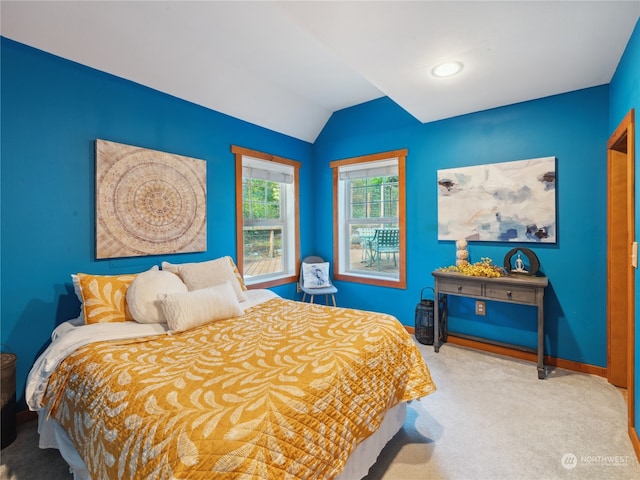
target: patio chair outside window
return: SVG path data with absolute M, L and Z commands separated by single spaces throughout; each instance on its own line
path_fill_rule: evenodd
M 361 263 L 366 263 L 368 267 L 373 263 L 373 259 L 371 255 L 371 251 L 372 243 L 375 237 L 376 232 L 376 228 L 358 228 L 358 234 L 360 239 L 360 243 L 362 250 L 362 256 Z
M 371 253 L 372 263 L 377 261 L 377 267 L 380 271 L 380 261 L 383 254 L 385 254 L 388 261 L 392 253 L 393 256 L 394 266 L 397 266 L 397 261 L 396 254 L 399 253 L 399 229 L 395 228 L 390 228 L 388 229 L 376 229 L 376 233 L 371 245 Z

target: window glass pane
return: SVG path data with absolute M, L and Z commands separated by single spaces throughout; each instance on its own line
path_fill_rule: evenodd
M 283 223 L 281 217 L 281 189 L 283 185 L 277 182 L 243 177 L 243 203 L 244 223 L 243 234 L 244 256 L 244 273 L 247 278 L 264 275 L 281 273 L 285 270 L 282 257 L 283 247 Z
M 398 230 L 398 223 L 380 223 L 376 224 L 349 224 L 350 238 L 350 247 L 348 253 L 349 272 L 371 274 L 378 276 L 396 278 L 399 272 L 398 256 L 399 252 L 399 233 L 395 238 L 385 239 L 383 245 L 378 237 L 389 232 L 379 233 L 380 230 Z
M 398 203 L 398 176 L 372 176 L 350 180 L 345 180 L 347 194 L 345 198 L 350 213 L 347 219 L 347 226 L 349 230 L 350 246 L 347 256 L 349 261 L 349 270 L 356 272 L 367 272 L 374 269 L 376 275 L 387 276 L 397 276 L 398 272 L 397 253 L 393 245 L 393 239 L 388 243 L 386 236 L 384 240 L 379 240 L 386 232 L 380 233 L 376 236 L 376 229 L 397 229 Z
M 267 219 L 281 219 L 280 193 L 281 183 L 249 178 L 243 178 L 243 217 L 246 224 L 248 220 L 252 222 Z
M 349 186 L 350 196 L 349 208 L 350 210 L 350 218 L 355 219 L 371 219 L 387 217 L 398 217 L 398 212 L 397 203 L 399 198 L 398 191 L 398 182 L 397 177 L 370 177 L 362 179 L 346 181 Z
M 244 273 L 246 278 L 256 277 L 257 276 L 280 273 L 284 271 L 282 252 L 282 227 L 275 225 L 270 226 L 250 227 L 245 227 L 243 231 L 244 235 L 243 239 L 244 249 Z

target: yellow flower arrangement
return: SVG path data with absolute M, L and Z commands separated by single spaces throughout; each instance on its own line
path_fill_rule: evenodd
M 454 265 L 440 268 L 441 271 L 457 272 L 466 275 L 470 276 L 493 277 L 498 277 L 505 276 L 506 272 L 503 268 L 493 264 L 491 259 L 487 257 L 482 257 L 481 261 L 473 263 L 464 263 L 460 265 Z

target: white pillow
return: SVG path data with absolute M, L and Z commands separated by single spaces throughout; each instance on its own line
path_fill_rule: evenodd
M 126 298 L 129 311 L 134 320 L 139 323 L 166 323 L 167 320 L 161 307 L 158 297 L 163 294 L 186 293 L 189 289 L 176 274 L 167 271 L 157 270 L 150 270 L 140 274 L 133 280 L 126 293 Z
M 161 268 L 162 270 L 177 274 L 178 273 L 178 269 L 180 266 L 180 264 L 173 264 L 165 261 L 161 261 Z
M 181 293 L 165 294 L 160 296 L 160 302 L 169 327 L 169 333 L 180 332 L 216 321 L 243 315 L 243 311 L 234 292 L 230 282 L 226 281 L 225 283 L 212 287 Z
M 332 286 L 329 280 L 329 262 L 322 263 L 313 263 L 311 264 L 303 263 L 303 279 L 305 288 L 324 288 Z
M 74 291 L 77 297 L 81 304 L 83 303 L 83 299 L 81 291 L 80 283 L 79 282 L 79 278 L 77 274 L 71 274 L 72 281 L 74 289 Z
M 241 290 L 246 291 L 248 290 L 241 275 L 235 262 L 232 257 L 228 256 L 224 256 L 229 262 L 235 276 L 241 287 Z M 161 264 L 163 270 L 165 270 L 178 274 L 178 268 L 182 265 L 189 265 L 187 264 L 174 264 L 164 261 Z
M 244 301 L 248 299 L 244 292 L 227 257 L 222 257 L 217 259 L 209 261 L 183 264 L 178 265 L 177 272 L 187 286 L 190 291 L 211 287 L 222 284 L 227 281 L 229 281 L 237 297 L 238 301 Z
M 82 318 L 84 321 L 84 303 L 83 299 L 78 275 L 76 274 L 71 274 L 72 281 L 74 289 L 74 291 L 80 303 L 80 310 L 79 317 L 77 318 Z

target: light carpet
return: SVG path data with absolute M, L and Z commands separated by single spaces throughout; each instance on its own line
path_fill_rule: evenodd
M 557 369 L 550 371 L 547 379 L 539 381 L 535 364 L 447 344 L 436 354 L 432 347 L 418 344 L 430 368 L 439 391 L 417 402 L 412 402 L 403 428 L 384 449 L 365 480 L 422 480 L 427 479 L 480 480 L 639 479 L 640 471 L 626 428 L 626 404 L 620 391 L 599 377 Z M 70 479 L 67 466 L 56 450 L 37 449 L 36 421 L 19 426 L 17 440 L 0 452 L 0 479 L 13 480 L 48 479 Z
M 640 470 L 626 427 L 626 404 L 621 392 L 601 377 L 557 369 L 550 371 L 546 379 L 539 381 L 535 364 L 447 344 L 436 354 L 430 346 L 420 346 L 438 388 L 438 392 L 410 405 L 407 419 L 403 428 L 386 447 L 366 479 L 407 480 L 419 479 L 494 480 L 609 479 L 640 479 Z

